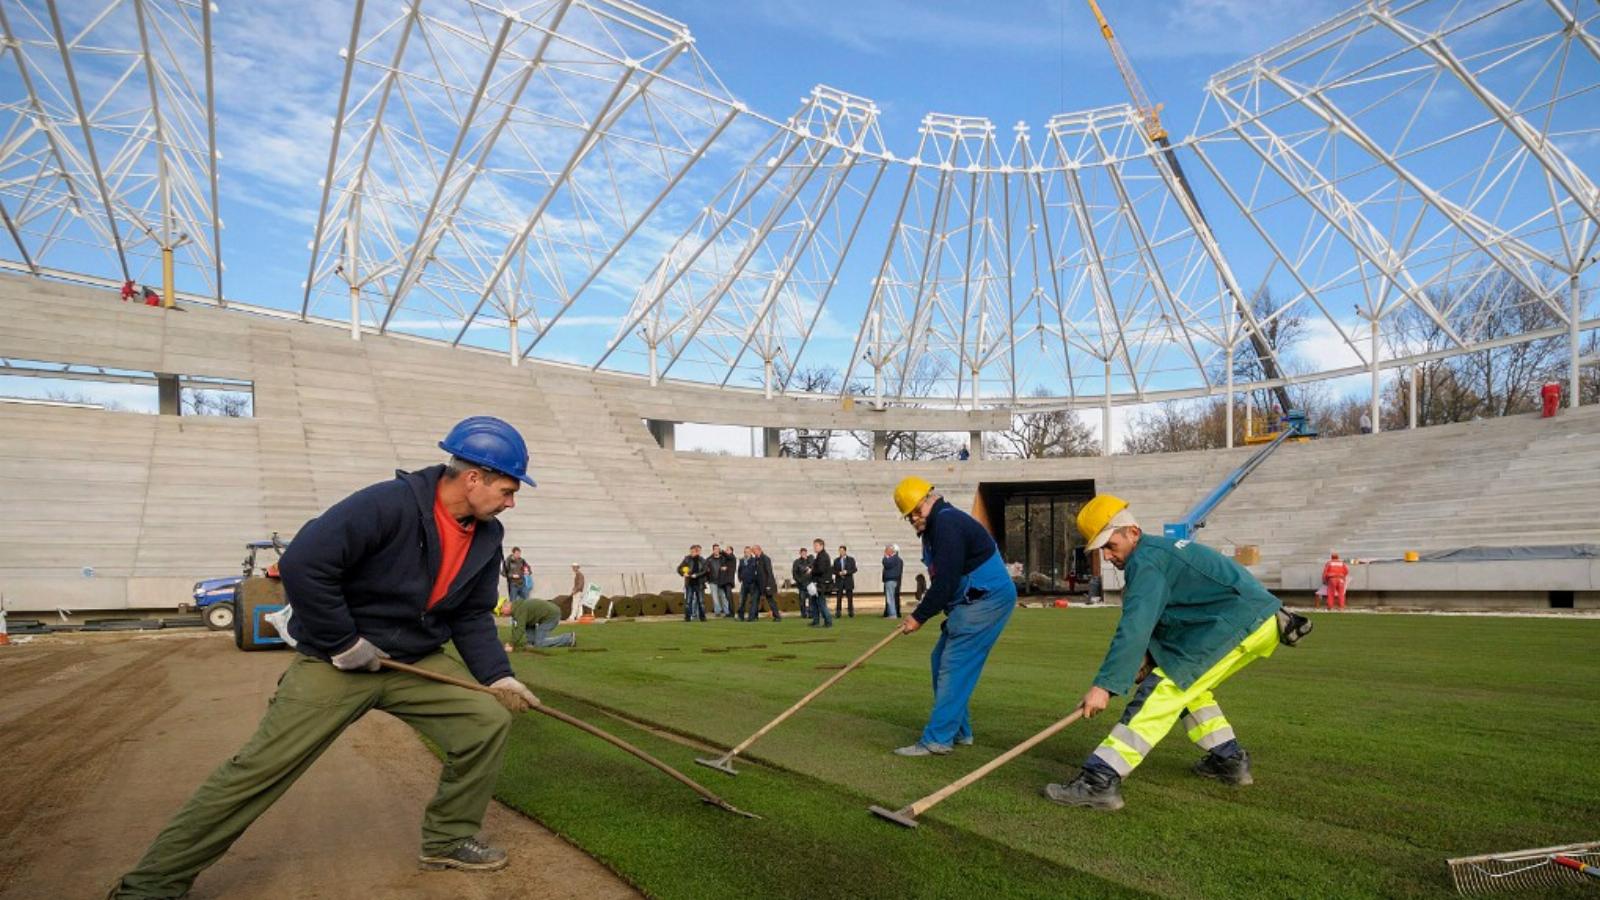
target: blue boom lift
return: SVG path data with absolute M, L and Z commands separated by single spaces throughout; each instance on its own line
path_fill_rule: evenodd
M 1204 526 L 1207 516 L 1283 443 L 1292 438 L 1314 438 L 1317 432 L 1309 427 L 1305 413 L 1299 410 L 1291 410 L 1283 416 L 1281 430 L 1271 442 L 1263 446 L 1196 505 L 1181 520 L 1163 525 L 1163 533 L 1165 537 L 1176 540 L 1192 539 L 1198 529 Z

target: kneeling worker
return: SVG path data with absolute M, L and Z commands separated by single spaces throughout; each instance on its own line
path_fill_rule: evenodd
M 1196 774 L 1238 786 L 1252 783 L 1248 758 L 1210 691 L 1256 658 L 1270 657 L 1280 641 L 1293 644 L 1310 629 L 1303 618 L 1281 611 L 1281 604 L 1243 566 L 1196 542 L 1143 534 L 1123 499 L 1099 494 L 1082 508 L 1076 520 L 1090 552 L 1103 548 L 1104 558 L 1126 575 L 1121 617 L 1102 665 L 1082 703 L 1087 718 L 1104 710 L 1112 694 L 1123 695 L 1136 686 L 1120 721 L 1087 760 L 1079 774 L 1069 785 L 1047 784 L 1045 796 L 1058 803 L 1113 811 L 1125 805 L 1118 788 L 1181 717 L 1191 741 L 1208 753 L 1193 766 Z
M 530 644 L 536 648 L 555 648 L 576 646 L 576 635 L 570 632 L 558 635 L 552 633 L 562 620 L 559 607 L 550 601 L 535 599 L 521 599 L 512 604 L 511 640 L 504 648 L 509 652 Z M 578 608 L 580 601 L 575 594 L 573 598 L 574 609 Z M 532 631 L 531 642 L 527 636 Z
M 947 613 L 931 658 L 935 702 L 928 722 L 918 742 L 893 751 L 905 757 L 949 753 L 953 745 L 974 743 L 968 705 L 991 649 L 1017 605 L 1017 594 L 991 533 L 971 516 L 948 504 L 928 481 L 914 476 L 901 480 L 894 493 L 895 505 L 922 538 L 922 557 L 933 582 L 913 612 L 902 620 L 902 632 L 910 634 L 939 612 Z
M 167 825 L 133 870 L 122 877 L 110 896 L 121 898 L 176 898 L 186 894 L 198 874 L 217 860 L 351 724 L 372 709 L 384 709 L 438 744 L 445 758 L 439 786 L 422 819 L 422 866 L 483 871 L 504 868 L 508 855 L 476 838 L 498 776 L 511 722 L 510 712 L 493 697 L 381 667 L 386 657 L 486 684 L 513 706 L 529 710 L 539 701 L 516 677 L 496 633 L 494 617 L 504 529 L 495 516 L 515 506 L 515 494 L 527 478 L 527 446 L 512 425 L 482 415 L 459 422 L 439 445 L 450 456 L 448 463 L 404 474 L 358 491 L 305 524 L 281 559 L 281 574 L 292 614 L 286 631 L 297 649 L 253 738 L 215 770 Z M 441 651 L 445 642 L 454 642 L 466 667 Z

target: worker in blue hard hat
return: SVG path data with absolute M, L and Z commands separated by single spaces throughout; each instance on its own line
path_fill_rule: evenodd
M 516 678 L 498 635 L 494 617 L 504 529 L 496 516 L 514 507 L 519 487 L 530 484 L 527 446 L 514 427 L 494 417 L 464 419 L 439 443 L 449 460 L 359 490 L 305 524 L 281 559 L 280 569 L 291 612 L 284 637 L 299 652 L 286 670 L 255 736 L 238 753 L 222 763 L 167 825 L 134 869 L 121 878 L 111 897 L 166 898 L 181 896 L 349 725 L 374 708 L 406 721 L 440 747 L 445 759 L 439 786 L 424 815 L 420 861 L 425 868 L 488 871 L 505 867 L 508 854 L 481 842 L 477 835 L 497 778 L 510 725 L 509 708 L 531 709 L 539 700 Z M 388 658 L 490 686 L 501 700 L 381 666 Z M 441 649 L 453 641 L 463 662 L 457 662 Z
M 1086 761 L 1071 783 L 1046 785 L 1044 793 L 1052 802 L 1112 811 L 1124 805 L 1119 786 L 1181 718 L 1189 738 L 1207 754 L 1193 766 L 1198 775 L 1234 785 L 1252 784 L 1248 757 L 1211 691 L 1253 660 L 1270 656 L 1280 642 L 1293 644 L 1310 629 L 1304 618 L 1282 611 L 1280 603 L 1242 565 L 1199 543 L 1144 533 L 1124 499 L 1102 493 L 1084 505 L 1075 520 L 1090 552 L 1101 550 L 1106 561 L 1125 573 L 1121 616 L 1103 662 L 1081 704 L 1087 718 L 1105 710 L 1112 695 L 1129 695 L 1120 721 Z

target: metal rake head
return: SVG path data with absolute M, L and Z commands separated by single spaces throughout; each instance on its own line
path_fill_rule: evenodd
M 1556 864 L 1552 857 L 1561 855 L 1592 864 L 1600 864 L 1600 841 L 1451 859 L 1446 860 L 1452 879 L 1459 893 L 1466 895 L 1510 891 L 1527 891 L 1585 883 L 1585 877 L 1577 872 Z

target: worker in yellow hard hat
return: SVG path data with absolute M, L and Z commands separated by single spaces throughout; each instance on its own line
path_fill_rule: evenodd
M 1136 768 L 1181 717 L 1190 739 L 1207 754 L 1193 766 L 1196 774 L 1235 785 L 1252 784 L 1248 757 L 1210 691 L 1253 660 L 1270 656 L 1280 641 L 1294 644 L 1310 628 L 1303 618 L 1281 611 L 1281 604 L 1241 564 L 1191 540 L 1176 540 L 1143 532 L 1125 500 L 1102 493 L 1083 506 L 1075 520 L 1090 552 L 1101 550 L 1106 561 L 1125 573 L 1121 617 L 1103 662 L 1081 704 L 1087 718 L 1104 710 L 1112 695 L 1130 695 L 1121 719 L 1070 783 L 1046 785 L 1045 796 L 1058 803 L 1112 811 L 1123 806 L 1119 783 Z
M 945 501 L 930 482 L 915 476 L 904 478 L 894 490 L 895 506 L 922 538 L 922 558 L 932 582 L 916 609 L 902 620 L 901 629 L 908 634 L 917 631 L 927 620 L 942 612 L 946 617 L 931 656 L 934 702 L 928 723 L 917 742 L 894 751 L 910 757 L 949 753 L 954 745 L 974 743 L 968 705 L 989 653 L 1016 606 L 1017 594 L 994 539 L 983 525 Z

